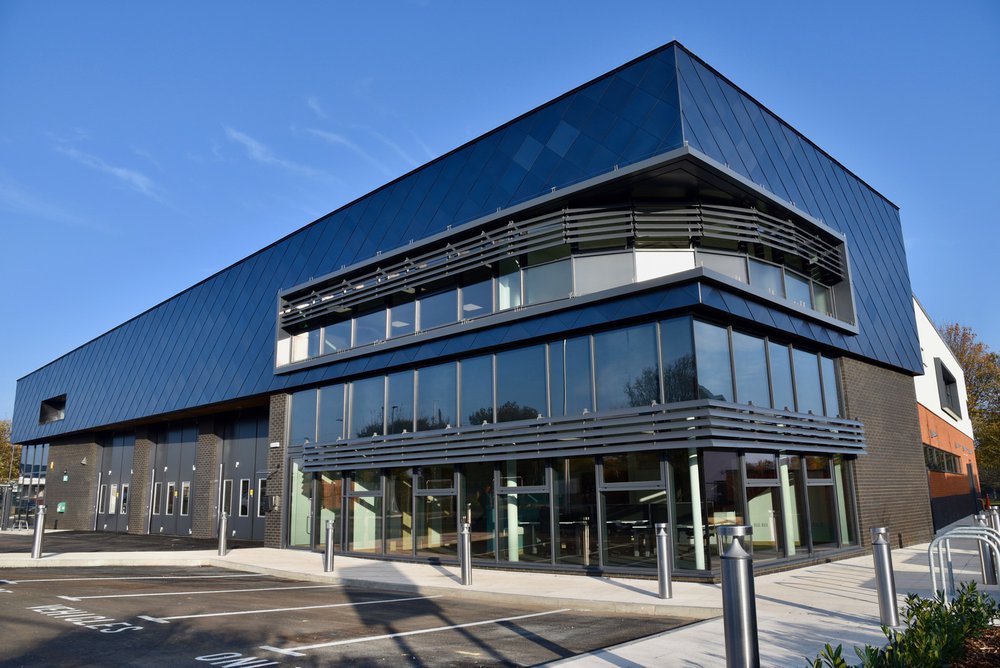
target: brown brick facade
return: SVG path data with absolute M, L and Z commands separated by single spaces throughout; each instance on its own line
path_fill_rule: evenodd
M 133 453 L 128 522 L 128 534 L 146 534 L 150 508 L 150 482 L 154 443 L 151 439 L 151 435 L 144 429 L 137 429 L 135 436 L 135 443 Z
M 101 449 L 92 435 L 50 442 L 49 467 L 46 477 L 45 493 L 46 505 L 46 528 L 91 531 L 94 527 L 98 472 L 101 465 Z M 66 512 L 57 513 L 58 505 L 63 501 L 66 505 Z M 67 481 L 63 480 L 65 470 Z
M 199 538 L 211 538 L 218 536 L 218 522 L 219 468 L 223 451 L 222 437 L 218 430 L 216 421 L 211 418 L 203 418 L 199 423 L 199 427 L 192 495 L 192 536 Z
M 278 495 L 279 501 L 268 513 L 265 519 L 265 547 L 283 547 L 282 532 L 282 518 L 285 512 L 283 501 L 287 496 L 284 465 L 287 441 L 286 437 L 287 431 L 286 425 L 288 401 L 288 394 L 277 394 L 270 397 L 268 442 L 279 443 L 280 447 L 268 449 L 268 470 L 273 472 L 269 479 L 269 494 Z
M 870 547 L 869 528 L 879 526 L 888 526 L 894 547 L 901 541 L 905 545 L 929 541 L 933 534 L 928 487 L 913 378 L 908 375 L 848 358 L 842 358 L 841 370 L 845 401 L 846 417 L 864 422 L 868 455 L 859 457 L 854 470 L 860 521 L 860 538 L 864 547 Z

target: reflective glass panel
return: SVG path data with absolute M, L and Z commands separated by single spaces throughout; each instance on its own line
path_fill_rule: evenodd
M 699 398 L 711 398 L 732 401 L 733 397 L 728 331 L 724 328 L 695 320 L 694 326 L 697 373 L 699 389 Z
M 603 480 L 605 484 L 616 483 L 662 481 L 659 452 L 634 452 L 604 455 L 603 460 Z
M 316 443 L 317 395 L 317 390 L 312 389 L 297 392 L 292 395 L 291 418 L 289 441 L 289 445 L 294 446 L 302 445 L 307 442 Z
M 415 331 L 416 319 L 416 304 L 412 301 L 400 304 L 391 307 L 389 314 L 389 336 L 394 337 L 411 334 Z
M 457 497 L 452 495 L 435 496 L 418 496 L 416 500 L 418 514 L 417 533 L 417 554 L 457 556 L 458 517 L 457 512 Z
M 549 514 L 550 502 L 549 493 L 531 494 L 521 492 L 497 494 L 499 517 L 499 557 L 500 561 L 549 562 L 551 558 L 551 523 Z
M 408 371 L 388 375 L 387 427 L 386 434 L 399 434 L 405 431 L 412 432 L 414 427 L 413 415 L 414 405 L 414 371 Z
M 747 452 L 744 457 L 745 461 L 746 475 L 748 479 L 761 480 L 777 480 L 778 474 L 775 455 L 771 453 L 753 453 Z
M 744 516 L 741 499 L 742 495 L 742 484 L 738 455 L 734 452 L 709 449 L 703 452 L 704 499 L 706 507 L 708 524 L 710 525 L 712 533 L 710 540 L 714 541 L 714 527 L 723 524 L 744 524 Z
M 781 514 L 780 488 L 776 486 L 748 486 L 746 490 L 748 509 L 749 523 L 753 529 L 753 557 L 755 561 L 779 558 L 783 556 L 782 545 L 782 534 L 783 528 Z
M 384 434 L 384 376 L 371 378 L 353 382 L 351 393 L 351 419 L 350 423 L 351 437 L 367 437 L 376 434 Z
M 575 287 L 574 292 L 579 295 L 584 295 L 632 283 L 634 279 L 634 256 L 632 252 L 602 255 L 582 256 L 574 258 L 575 268 Z
M 307 334 L 307 338 L 308 342 L 307 347 L 308 352 L 307 353 L 308 357 L 314 357 L 320 355 L 321 337 L 321 330 L 317 328 L 318 329 L 310 330 Z
M 818 283 L 814 282 L 813 287 L 814 306 L 815 310 L 827 315 L 833 315 L 833 308 L 831 292 L 830 288 Z
M 483 281 L 463 286 L 461 290 L 461 319 L 467 319 L 487 315 L 493 311 L 493 287 L 491 278 Z
M 585 336 L 565 341 L 566 415 L 580 415 L 585 411 L 593 411 L 590 336 Z
M 771 382 L 775 408 L 792 411 L 795 407 L 789 347 L 770 342 L 768 348 Z
M 417 393 L 418 397 L 417 416 L 417 430 L 442 429 L 449 425 L 457 426 L 457 366 L 454 362 L 417 370 Z
M 834 499 L 834 487 L 830 485 L 817 486 L 807 485 L 808 495 L 810 524 L 813 547 L 837 547 L 837 531 L 836 524 L 837 520 Z
M 508 460 L 500 464 L 501 482 L 502 487 L 544 486 L 546 482 L 546 459 L 532 459 L 530 460 Z
M 289 545 L 293 547 L 311 547 L 312 532 L 309 522 L 312 509 L 313 475 L 302 470 L 302 459 L 293 459 L 291 463 L 290 488 L 290 501 L 288 511 L 288 535 Z
M 485 422 L 493 422 L 493 372 L 492 357 L 490 355 L 460 361 L 461 387 L 461 413 L 463 425 L 479 425 Z
M 420 468 L 419 489 L 424 490 L 449 490 L 455 488 L 455 466 L 450 464 L 434 465 L 424 466 Z
M 651 324 L 594 334 L 594 348 L 597 401 L 597 410 L 609 410 L 619 408 L 649 406 L 660 399 L 659 385 L 660 380 L 657 356 L 655 327 Z
M 525 304 L 534 304 L 569 297 L 572 292 L 572 267 L 570 259 L 559 261 L 527 268 L 523 272 Z
M 806 278 L 786 269 L 785 272 L 785 283 L 787 298 L 794 303 L 807 308 L 812 308 L 810 292 L 810 281 Z
M 325 542 L 325 530 L 327 520 L 334 520 L 334 543 L 338 550 L 342 539 L 343 514 L 342 516 L 343 480 L 340 472 L 326 471 L 316 475 L 317 505 L 317 510 L 314 534 L 322 537 Z
M 411 469 L 406 468 L 388 470 L 386 478 L 387 486 L 385 504 L 386 502 L 386 553 L 408 556 L 412 554 L 413 546 L 413 485 Z
M 732 338 L 737 395 L 737 402 L 766 407 L 771 407 L 764 342 L 763 339 L 733 331 Z
M 419 301 L 419 316 L 420 330 L 426 330 L 456 322 L 458 311 L 457 301 L 458 297 L 457 290 L 452 289 L 429 296 L 422 296 Z
M 597 528 L 597 497 L 594 459 L 590 457 L 557 459 L 553 465 L 555 484 L 553 503 L 555 509 L 558 534 L 555 544 L 556 553 L 555 558 L 556 563 L 571 564 L 586 566 L 597 565 L 598 533 Z
M 604 563 L 610 566 L 656 568 L 656 544 L 654 530 L 654 524 L 668 521 L 668 502 L 666 490 L 644 490 L 606 491 L 602 493 L 604 525 L 602 529 L 605 548 Z
M 680 568 L 695 569 L 704 568 L 704 509 L 695 507 L 693 502 L 691 469 L 692 459 L 689 450 L 667 450 L 667 461 L 672 473 L 672 488 L 669 500 L 671 508 L 673 543 L 675 551 L 676 566 Z M 697 459 L 696 454 L 693 458 L 697 472 Z M 701 555 L 701 564 L 698 559 L 699 551 Z M 696 524 L 696 509 L 698 520 Z
M 827 416 L 836 417 L 841 416 L 839 397 L 837 389 L 837 381 L 836 364 L 833 359 L 821 356 L 821 361 L 824 401 Z
M 545 347 L 540 345 L 496 354 L 497 392 L 497 422 L 527 419 L 533 419 L 540 415 L 547 415 L 545 360 Z
M 685 317 L 662 321 L 660 325 L 661 339 L 661 353 L 663 361 L 663 380 L 667 403 L 697 399 L 697 388 L 695 368 L 695 357 L 691 318 Z
M 751 285 L 758 288 L 775 297 L 784 298 L 784 292 L 781 267 L 771 264 L 752 259 L 749 259 L 749 276 Z
M 366 553 L 381 553 L 382 521 L 381 512 L 382 498 L 378 496 L 349 497 L 348 530 L 348 551 Z
M 744 283 L 748 282 L 746 259 L 742 256 L 710 253 L 702 251 L 698 253 L 698 260 L 701 265 L 708 269 L 716 271 L 728 277 Z
M 823 455 L 818 455 L 814 456 L 810 455 L 805 458 L 806 462 L 807 476 L 810 481 L 821 480 L 831 480 L 830 457 Z
M 564 361 L 564 342 L 559 342 L 547 345 L 550 400 L 551 409 L 550 414 L 554 416 L 561 416 L 565 414 L 565 394 Z
M 498 311 L 521 306 L 521 278 L 519 264 L 515 259 L 507 259 L 499 262 L 499 275 L 496 282 L 497 291 L 496 298 L 496 307 Z
M 471 515 L 471 545 L 473 558 L 492 558 L 495 553 L 495 530 L 496 526 L 494 488 L 494 469 L 492 463 L 477 462 L 462 465 L 463 498 Z
M 369 313 L 357 316 L 354 321 L 354 337 L 353 346 L 359 346 L 386 339 L 386 309 L 380 309 Z
M 363 469 L 354 472 L 352 475 L 350 492 L 355 493 L 367 493 L 365 492 L 377 493 L 381 493 L 381 475 L 379 470 L 375 469 Z
M 319 429 L 318 440 L 325 443 L 335 441 L 339 438 L 344 438 L 344 385 L 335 385 L 321 388 L 319 403 Z
M 803 413 L 810 412 L 816 415 L 823 415 L 823 409 L 822 392 L 820 382 L 818 359 L 818 355 L 793 348 L 796 396 L 798 401 L 798 411 Z
M 351 320 L 348 319 L 327 325 L 324 329 L 323 353 L 325 354 L 347 349 L 351 347 Z

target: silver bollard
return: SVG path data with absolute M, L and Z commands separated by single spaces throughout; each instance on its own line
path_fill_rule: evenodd
M 36 507 L 36 515 L 33 540 L 33 545 L 31 555 L 31 559 L 41 559 L 43 551 L 44 528 L 46 509 L 44 504 Z
M 991 508 L 988 513 L 990 525 L 989 526 L 995 530 L 1000 531 L 1000 512 L 998 512 L 997 508 Z
M 760 664 L 752 554 L 752 526 L 719 526 L 716 531 L 721 560 L 721 579 L 726 657 L 726 668 L 759 668 Z
M 666 523 L 655 523 L 658 584 L 658 594 L 661 599 L 672 599 L 672 579 L 671 558 L 672 552 L 670 536 L 670 525 Z
M 326 534 L 324 558 L 324 572 L 332 572 L 334 569 L 334 531 L 335 523 L 332 519 L 326 521 Z
M 471 567 L 471 535 L 469 523 L 463 523 L 459 535 L 459 554 L 462 584 L 467 586 L 472 584 Z
M 219 521 L 218 550 L 218 556 L 222 557 L 227 555 L 228 551 L 227 541 L 228 537 L 228 514 L 221 511 Z
M 977 541 L 981 565 L 981 574 L 985 585 L 997 585 L 997 576 L 996 565 L 993 556 L 993 551 L 989 545 L 981 541 Z M 975 515 L 975 521 L 979 527 L 989 528 L 990 524 L 988 515 L 984 512 Z
M 891 557 L 891 549 L 888 540 L 888 529 L 884 527 L 874 527 L 870 529 L 874 561 L 875 574 L 880 620 L 881 626 L 896 627 L 900 626 L 898 611 L 895 580 Z

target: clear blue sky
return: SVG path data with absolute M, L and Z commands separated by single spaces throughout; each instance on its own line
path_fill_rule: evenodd
M 1 0 L 0 22 L 0 418 L 12 415 L 16 379 L 314 219 L 439 155 L 671 39 L 679 40 L 900 206 L 914 290 L 935 321 L 970 324 L 994 349 L 1000 349 L 998 193 L 1000 188 L 1000 2 L 836 2 L 622 2 L 191 2 L 48 2 Z

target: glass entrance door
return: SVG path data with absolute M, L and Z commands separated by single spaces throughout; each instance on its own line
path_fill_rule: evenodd
M 301 458 L 293 458 L 290 462 L 290 494 L 288 534 L 288 543 L 290 547 L 307 548 L 312 548 L 312 530 L 311 523 L 312 517 L 313 475 L 302 471 L 303 462 Z

